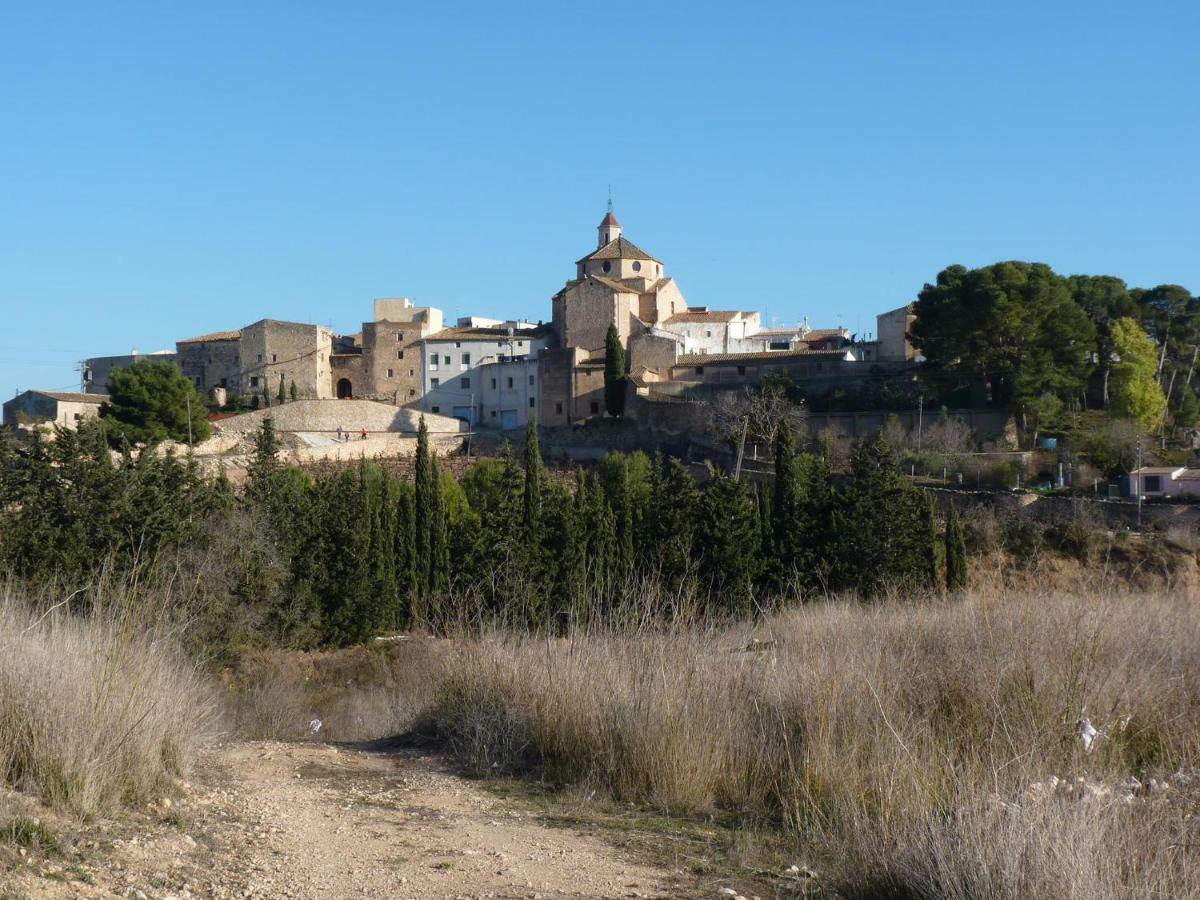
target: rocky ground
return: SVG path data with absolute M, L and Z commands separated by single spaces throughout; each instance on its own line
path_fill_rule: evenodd
M 26 823 L 0 841 L 0 897 L 264 898 L 621 897 L 729 896 L 740 893 L 723 880 L 701 884 L 690 872 L 616 846 L 595 828 L 553 821 L 528 803 L 502 796 L 455 774 L 441 759 L 410 751 L 382 751 L 314 743 L 238 742 L 207 750 L 195 778 L 150 808 L 104 823 L 77 823 L 28 810 L 13 821 Z

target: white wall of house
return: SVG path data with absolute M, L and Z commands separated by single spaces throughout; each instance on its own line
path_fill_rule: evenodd
M 536 409 L 538 392 L 537 377 L 537 356 L 546 344 L 546 335 L 517 331 L 509 339 L 506 335 L 480 337 L 465 335 L 451 335 L 444 339 L 433 337 L 422 342 L 422 370 L 424 389 L 421 407 L 433 413 L 467 420 L 474 425 L 499 427 L 504 409 L 518 410 L 517 425 L 525 423 L 531 408 Z M 519 374 L 508 375 L 507 369 L 519 369 Z M 513 378 L 513 388 L 507 388 L 509 376 Z M 534 397 L 534 406 L 529 406 L 528 397 Z M 497 388 L 492 388 L 492 380 L 497 381 Z M 514 405 L 519 397 L 522 406 Z M 535 383 L 528 384 L 532 374 Z

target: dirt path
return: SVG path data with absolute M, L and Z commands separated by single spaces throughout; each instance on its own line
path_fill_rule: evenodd
M 206 750 L 193 783 L 181 783 L 177 792 L 146 809 L 100 823 L 73 823 L 61 818 L 50 824 L 59 838 L 55 849 L 0 850 L 0 896 L 63 898 L 127 897 L 136 900 L 187 900 L 191 898 L 463 898 L 663 897 L 680 895 L 671 873 L 639 864 L 597 836 L 569 828 L 547 826 L 538 815 L 455 774 L 442 759 L 407 751 L 371 752 L 316 743 L 237 742 Z
M 217 793 L 217 810 L 250 827 L 247 889 L 255 896 L 314 898 L 367 897 L 642 897 L 662 895 L 666 890 L 663 874 L 618 858 L 617 852 L 595 837 L 548 827 L 447 771 L 439 759 L 410 754 L 377 754 L 314 744 L 237 744 L 224 749 L 215 762 L 225 770 L 229 783 Z

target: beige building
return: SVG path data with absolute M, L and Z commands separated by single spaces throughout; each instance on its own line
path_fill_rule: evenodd
M 3 424 L 9 426 L 46 424 L 60 426 L 64 428 L 74 428 L 84 421 L 99 416 L 100 406 L 109 399 L 106 395 L 92 393 L 28 390 L 3 403 Z
M 328 328 L 310 324 L 263 319 L 241 329 L 239 343 L 241 368 L 237 392 L 246 397 L 267 392 L 273 399 L 277 394 L 282 379 L 286 395 L 294 383 L 299 399 L 324 399 L 332 396 L 331 373 L 332 333 Z
M 877 328 L 878 360 L 890 362 L 911 361 L 917 356 L 909 338 L 909 334 L 916 319 L 911 305 L 906 305 L 877 316 Z

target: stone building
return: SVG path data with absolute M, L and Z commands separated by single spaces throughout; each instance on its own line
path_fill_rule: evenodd
M 240 330 L 239 344 L 240 370 L 237 391 L 242 396 L 267 393 L 275 398 L 282 380 L 286 395 L 294 383 L 299 399 L 324 399 L 332 396 L 331 373 L 332 333 L 328 328 L 310 324 L 264 319 L 247 326 Z
M 98 416 L 102 404 L 109 399 L 106 395 L 95 393 L 28 390 L 3 403 L 3 424 L 9 426 L 47 424 L 76 429 L 81 422 Z
M 241 380 L 241 358 L 240 353 L 241 331 L 222 331 L 199 336 L 176 343 L 175 362 L 201 393 L 221 390 L 230 393 L 237 393 Z

